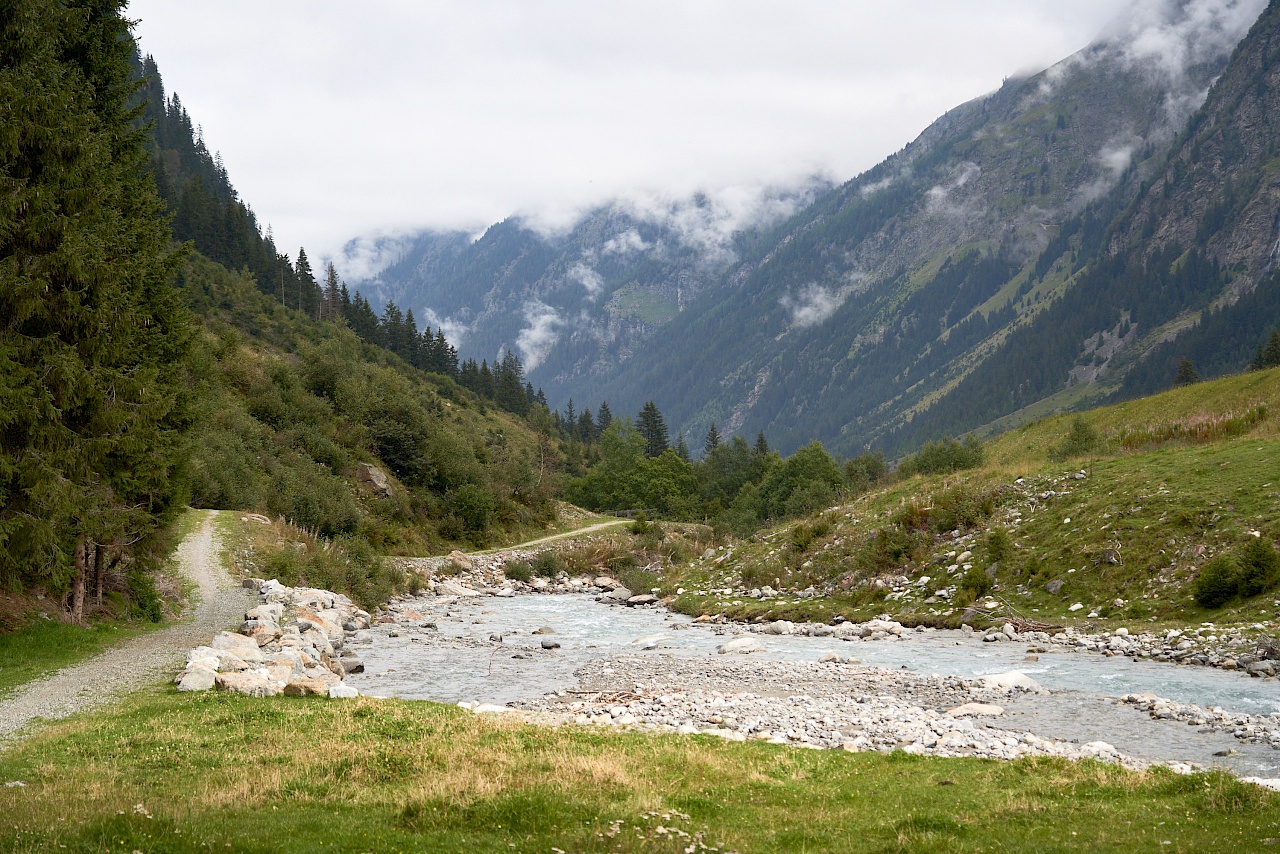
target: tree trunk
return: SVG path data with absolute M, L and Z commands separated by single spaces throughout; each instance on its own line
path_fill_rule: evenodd
M 82 535 L 77 541 L 75 552 L 75 564 L 76 574 L 72 589 L 71 615 L 76 622 L 82 622 L 84 614 L 84 603 L 86 591 L 87 563 L 87 548 L 85 540 Z
M 102 604 L 105 569 L 105 559 L 103 551 L 103 546 L 100 544 L 95 544 L 94 558 L 95 602 L 96 606 L 100 608 Z

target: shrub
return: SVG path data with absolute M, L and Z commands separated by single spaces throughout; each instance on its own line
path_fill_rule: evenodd
M 527 583 L 532 580 L 533 574 L 532 568 L 528 562 L 512 559 L 504 563 L 503 570 L 505 577 L 511 580 Z
M 547 578 L 554 578 L 565 570 L 565 564 L 558 554 L 552 551 L 545 551 L 538 554 L 530 563 L 532 571 L 539 576 Z
M 1214 609 L 1221 607 L 1238 594 L 1241 569 L 1240 560 L 1233 554 L 1223 554 L 1215 557 L 1206 563 L 1193 582 L 1193 596 L 1198 604 L 1204 607 Z
M 1270 541 L 1263 539 L 1251 539 L 1239 552 L 1240 573 L 1238 577 L 1238 592 L 1243 597 L 1249 597 L 1267 592 L 1280 584 L 1280 556 Z
M 1013 545 L 1008 533 L 1005 528 L 992 528 L 986 536 L 986 544 L 989 557 L 992 562 L 1001 563 L 1007 562 L 1013 556 Z
M 980 466 L 983 462 L 985 454 L 981 441 L 973 437 L 969 437 L 962 442 L 952 439 L 928 443 L 918 452 L 903 459 L 898 468 L 899 473 L 903 476 L 910 476 L 916 474 L 944 474 Z
M 1062 441 L 1050 449 L 1050 459 L 1060 461 L 1096 452 L 1102 445 L 1101 437 L 1094 428 L 1087 423 L 1082 416 L 1076 416 L 1073 420 L 1069 431 Z
M 965 574 L 959 583 L 959 589 L 970 594 L 972 601 L 984 595 L 991 589 L 993 582 L 984 570 L 974 565 Z

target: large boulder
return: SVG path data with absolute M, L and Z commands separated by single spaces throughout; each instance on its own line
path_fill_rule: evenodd
M 356 475 L 357 479 L 365 489 L 374 494 L 383 497 L 391 497 L 394 493 L 390 480 L 382 470 L 376 466 L 369 463 L 361 463 L 357 466 Z
M 215 684 L 217 674 L 212 670 L 203 666 L 191 666 L 181 676 L 176 689 L 183 692 L 211 690 Z
M 1006 691 L 1012 691 L 1017 690 L 1035 692 L 1043 690 L 1037 682 L 1025 674 L 1018 671 L 1010 671 L 1005 673 L 982 676 L 980 680 L 984 687 Z
M 263 655 L 254 639 L 241 634 L 224 631 L 217 633 L 208 646 L 215 650 L 224 650 L 247 662 L 259 662 L 263 660 Z
M 220 690 L 242 694 L 255 697 L 269 697 L 280 693 L 281 687 L 267 676 L 253 671 L 246 671 L 235 673 L 219 673 L 215 678 L 215 686 Z
M 603 593 L 600 597 L 600 601 L 625 603 L 634 595 L 631 590 L 620 585 L 607 592 Z
M 735 638 L 717 647 L 718 654 L 746 654 L 765 651 L 764 647 L 757 639 L 749 637 Z
M 473 589 L 453 580 L 446 580 L 437 583 L 435 587 L 436 595 L 463 597 L 477 597 L 483 595 L 478 591 Z

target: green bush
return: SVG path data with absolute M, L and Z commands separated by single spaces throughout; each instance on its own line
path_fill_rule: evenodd
M 565 570 L 565 564 L 558 554 L 552 551 L 545 551 L 538 554 L 530 563 L 532 571 L 539 576 L 547 578 L 554 578 Z
M 982 568 L 974 566 L 965 573 L 958 586 L 960 590 L 969 594 L 972 601 L 984 595 L 991 589 L 993 581 Z
M 981 441 L 973 437 L 969 437 L 962 442 L 952 439 L 928 443 L 915 454 L 904 458 L 898 468 L 899 474 L 905 477 L 917 474 L 945 474 L 982 465 L 985 455 Z
M 1220 608 L 1238 594 L 1241 571 L 1241 563 L 1235 555 L 1228 553 L 1216 556 L 1204 565 L 1194 580 L 1192 588 L 1193 596 L 1198 604 L 1204 607 L 1213 609 Z
M 512 559 L 505 562 L 503 568 L 504 575 L 511 580 L 526 583 L 532 580 L 533 572 L 531 565 L 526 561 Z
M 1280 583 L 1280 555 L 1269 540 L 1259 538 L 1250 540 L 1239 552 L 1240 573 L 1238 577 L 1239 594 L 1246 598 L 1270 591 Z
M 1051 460 L 1060 461 L 1097 452 L 1102 447 L 1102 439 L 1095 429 L 1086 422 L 1082 416 L 1076 416 L 1073 420 L 1069 431 L 1062 441 L 1051 448 L 1049 454 Z
M 986 543 L 988 555 L 991 561 L 997 563 L 1004 563 L 1013 557 L 1013 544 L 1006 529 L 1002 528 L 991 528 L 986 537 Z

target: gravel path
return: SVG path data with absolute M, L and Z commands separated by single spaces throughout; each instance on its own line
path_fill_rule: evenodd
M 216 511 L 201 511 L 203 516 L 196 530 L 185 538 L 175 553 L 181 573 L 199 586 L 199 602 L 188 620 L 130 640 L 95 657 L 24 686 L 0 704 L 0 743 L 16 737 L 15 733 L 37 719 L 56 720 L 106 702 L 177 672 L 183 663 L 186 650 L 206 642 L 211 635 L 239 623 L 254 597 L 250 591 L 239 588 L 222 567 L 220 557 L 222 545 L 215 531 Z

